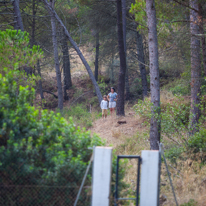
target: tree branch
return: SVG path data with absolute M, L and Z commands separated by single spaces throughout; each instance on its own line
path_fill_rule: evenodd
M 172 0 L 179 4 L 190 9 L 195 11 L 197 12 L 199 11 L 191 7 L 190 6 L 176 0 Z
M 50 94 L 52 94 L 57 100 L 58 98 L 59 97 L 55 94 L 49 91 L 45 90 L 42 91 Z

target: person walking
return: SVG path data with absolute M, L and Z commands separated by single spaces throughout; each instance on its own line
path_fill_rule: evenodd
M 109 107 L 111 115 L 112 117 L 114 115 L 115 111 L 116 103 L 118 95 L 117 94 L 115 91 L 115 88 L 113 87 L 111 87 L 111 91 L 108 95 L 107 98 L 109 102 Z

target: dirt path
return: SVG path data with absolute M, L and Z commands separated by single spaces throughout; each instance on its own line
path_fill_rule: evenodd
M 120 144 L 122 143 L 122 138 L 125 138 L 133 136 L 135 133 L 136 135 L 137 130 L 141 130 L 142 126 L 142 123 L 137 116 L 135 116 L 133 112 L 126 114 L 126 116 L 124 117 L 118 117 L 120 118 L 108 116 L 106 119 L 100 119 L 96 120 L 93 124 L 93 126 L 91 129 L 92 134 L 95 133 L 99 135 L 102 138 L 106 140 L 106 145 L 108 146 L 112 144 L 114 148 Z M 118 121 L 125 121 L 127 122 L 123 124 L 119 124 Z

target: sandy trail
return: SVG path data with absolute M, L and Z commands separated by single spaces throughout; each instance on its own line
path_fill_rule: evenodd
M 102 138 L 106 140 L 106 146 L 113 145 L 114 148 L 123 142 L 122 141 L 120 137 L 124 136 L 125 138 L 133 136 L 135 133 L 136 135 L 137 130 L 141 130 L 142 126 L 142 122 L 138 117 L 133 114 L 135 113 L 129 113 L 124 116 L 126 117 L 113 117 L 109 116 L 105 119 L 101 119 L 103 118 L 97 120 L 93 123 L 93 127 L 90 129 L 93 135 L 93 133 L 95 133 L 99 135 Z M 126 124 L 119 124 L 118 121 L 126 121 Z

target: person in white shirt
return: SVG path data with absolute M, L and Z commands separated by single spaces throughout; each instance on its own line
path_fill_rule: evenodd
M 107 117 L 107 113 L 108 105 L 107 96 L 105 95 L 104 94 L 103 99 L 101 102 L 100 106 L 102 110 L 102 117 L 103 119 Z

